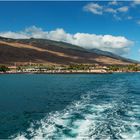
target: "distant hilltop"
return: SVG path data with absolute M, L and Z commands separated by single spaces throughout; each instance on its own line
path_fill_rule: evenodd
M 105 66 L 110 65 L 128 65 L 136 63 L 140 63 L 136 61 L 135 61 L 122 57 L 116 55 L 112 53 L 99 50 L 96 49 L 88 50 L 78 46 L 62 42 L 44 39 L 37 39 L 33 38 L 27 39 L 15 39 L 0 37 L 0 64 L 9 65 L 13 65 L 14 63 L 21 64 L 33 63 L 38 64 L 60 65 L 81 64 L 93 64 Z

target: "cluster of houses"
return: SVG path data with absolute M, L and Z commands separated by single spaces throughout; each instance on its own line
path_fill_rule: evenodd
M 31 66 L 25 67 L 9 66 L 8 69 L 9 67 L 9 71 L 6 72 L 9 73 L 107 73 L 107 67 L 99 67 L 97 68 L 93 67 L 89 67 L 91 68 L 86 70 L 76 69 L 78 70 L 70 69 L 66 69 L 66 67 L 62 66 L 55 66 L 55 68 L 53 69 L 49 69 L 46 67 Z

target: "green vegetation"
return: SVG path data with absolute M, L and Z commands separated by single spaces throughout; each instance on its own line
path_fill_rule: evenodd
M 140 71 L 140 65 L 135 64 L 131 64 L 133 65 L 121 66 L 113 65 L 108 67 L 109 69 L 107 70 L 112 71 L 121 71 L 124 72 L 122 71 L 126 72 L 130 72 L 133 71 L 131 72 L 135 71 L 138 72 L 136 71 Z
M 9 68 L 3 65 L 1 66 L 0 67 L 0 72 L 5 72 L 9 70 Z
M 53 71 L 64 70 L 73 71 L 84 70 L 82 71 L 86 70 L 84 71 L 91 70 L 95 70 L 93 69 L 98 70 L 96 69 L 101 70 L 105 70 L 109 72 L 131 72 L 140 71 L 140 65 L 135 64 L 131 65 L 124 65 L 126 66 L 120 65 L 121 66 L 117 65 L 104 66 L 85 64 L 73 64 L 65 66 L 66 65 L 59 65 L 61 66 L 53 65 L 47 65 L 39 64 L 41 65 L 37 64 L 33 64 L 31 65 L 19 66 L 17 69 L 17 70 L 22 72 L 27 70 L 32 71 L 44 72 L 45 71 Z
M 95 66 L 81 64 L 72 64 L 74 65 L 69 65 L 67 68 L 67 70 L 90 70 L 92 66 L 93 67 Z
M 52 72 L 50 71 L 55 72 L 55 71 L 57 72 L 61 71 L 63 72 L 67 71 L 71 72 L 74 71 L 78 71 L 76 72 L 83 70 L 81 71 L 85 71 L 85 72 L 89 70 L 90 73 L 90 70 L 102 70 L 100 71 L 105 70 L 107 72 L 135 72 L 140 71 L 140 65 L 138 64 L 126 65 L 122 66 L 124 65 L 117 65 L 103 66 L 87 64 L 76 64 L 66 65 L 68 66 L 64 65 L 50 65 L 36 64 L 32 64 L 28 65 L 28 64 L 26 65 L 22 65 L 15 67 L 11 67 L 7 68 L 9 67 L 2 65 L 0 67 L 0 72 L 5 72 L 9 71 L 14 72 Z

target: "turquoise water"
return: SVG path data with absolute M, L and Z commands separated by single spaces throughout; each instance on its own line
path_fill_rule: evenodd
M 135 139 L 133 140 L 140 139 L 140 74 L 134 73 L 123 73 L 119 74 L 96 74 L 98 75 L 90 74 L 52 74 L 48 75 L 42 74 L 36 75 L 32 74 L 26 75 L 22 74 L 8 75 L 0 75 L 0 139 L 6 138 L 25 139 L 61 139 L 59 140 L 68 139 L 88 140 L 91 139 Z

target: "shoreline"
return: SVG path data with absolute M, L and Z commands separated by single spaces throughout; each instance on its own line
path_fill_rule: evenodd
M 112 72 L 103 72 L 105 73 L 101 72 L 102 73 L 98 72 L 14 72 L 12 73 L 6 72 L 4 73 L 0 73 L 0 75 L 3 74 L 112 74 Z
M 129 71 L 124 72 L 126 71 L 122 72 L 116 72 L 118 71 L 114 72 L 116 71 L 112 72 L 6 72 L 0 73 L 0 75 L 4 75 L 15 74 L 110 74 L 123 73 L 140 73 L 140 71 L 135 71 L 127 72 Z

